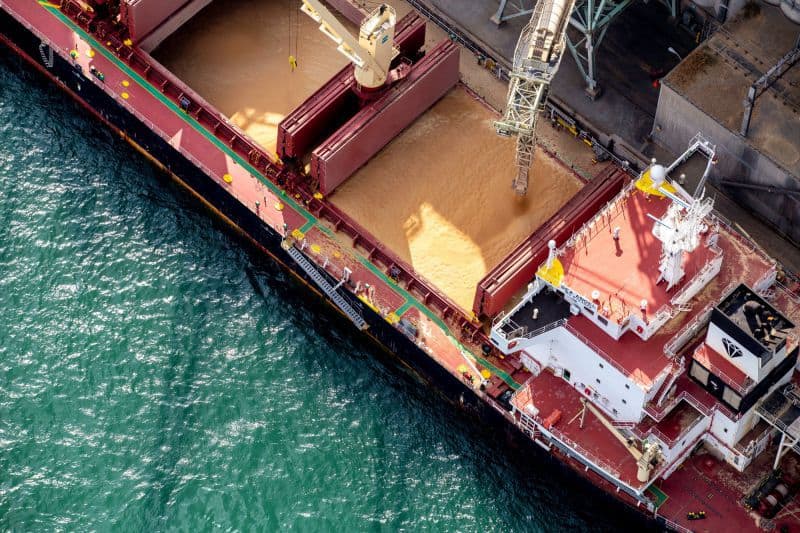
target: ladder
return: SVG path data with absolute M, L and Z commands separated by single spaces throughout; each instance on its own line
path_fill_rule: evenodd
M 334 287 L 328 281 L 311 262 L 307 259 L 303 253 L 294 246 L 284 241 L 284 243 L 289 245 L 284 247 L 290 256 L 314 282 L 360 330 L 365 330 L 368 326 L 366 322 L 363 318 Z
M 39 43 L 39 51 L 42 62 L 47 68 L 52 68 L 54 64 L 54 57 L 52 48 L 44 42 Z

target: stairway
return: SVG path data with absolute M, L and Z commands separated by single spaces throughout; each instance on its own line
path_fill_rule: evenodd
M 39 46 L 39 51 L 42 62 L 47 68 L 52 68 L 54 64 L 54 60 L 53 51 L 45 42 L 41 42 Z M 44 52 L 46 48 L 47 52 Z
M 362 317 L 347 301 L 327 280 L 309 260 L 305 256 L 302 252 L 292 245 L 283 247 L 292 258 L 315 283 L 337 306 L 360 330 L 365 330 L 368 326 Z

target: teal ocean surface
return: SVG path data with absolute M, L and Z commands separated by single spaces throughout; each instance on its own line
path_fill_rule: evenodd
M 258 256 L 166 177 L 33 70 L 0 49 L 0 530 L 23 531 L 299 530 L 304 531 L 427 530 L 446 531 L 580 531 L 641 530 L 644 526 L 629 512 L 540 453 L 508 444 L 508 438 L 443 400 L 431 385 L 403 371 L 390 355 L 363 338 L 269 260 Z

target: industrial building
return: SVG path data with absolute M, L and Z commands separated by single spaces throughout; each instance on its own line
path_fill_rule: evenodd
M 719 147 L 720 157 L 711 174 L 711 181 L 742 205 L 752 210 L 796 243 L 800 241 L 800 110 L 800 69 L 796 64 L 800 56 L 800 11 L 788 8 L 790 1 L 780 7 L 762 3 L 750 4 L 697 48 L 663 79 L 652 134 L 656 142 L 677 153 L 682 149 L 686 136 L 701 131 Z

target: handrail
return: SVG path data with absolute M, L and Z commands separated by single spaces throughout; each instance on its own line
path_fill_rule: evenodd
M 671 304 L 675 305 L 679 305 L 689 288 L 691 288 L 694 281 L 701 278 L 713 268 L 715 263 L 723 254 L 722 249 L 717 246 L 713 247 L 709 247 L 714 256 L 706 262 L 703 266 L 692 278 L 688 280 L 678 292 L 674 294 L 670 301 Z
M 285 188 L 284 181 L 295 184 L 295 190 L 317 218 L 331 221 L 337 229 L 354 238 L 353 247 L 361 243 L 368 250 L 370 260 L 397 267 L 400 271 L 400 277 L 409 281 L 408 290 L 418 289 L 426 306 L 446 320 L 451 319 L 474 335 L 479 334 L 477 321 L 405 263 L 386 251 L 379 241 L 332 204 L 314 199 L 311 193 L 292 172 L 285 169 L 265 150 L 195 93 L 168 70 L 146 53 L 133 46 L 126 44 L 114 30 L 102 21 L 97 24 L 97 31 L 91 31 L 85 23 L 78 23 L 97 39 L 107 44 L 106 48 L 172 102 L 178 105 L 213 135 L 250 163 L 254 168 L 280 187 Z M 64 13 L 74 20 L 82 11 Z M 183 152 L 194 164 L 196 159 Z M 153 122 L 147 121 L 149 127 Z
M 495 331 L 502 337 L 508 341 L 533 338 L 553 329 L 564 326 L 568 321 L 565 317 L 522 335 L 514 336 L 513 335 L 524 328 L 520 326 L 516 328 L 509 334 L 505 334 L 500 328 Z M 509 323 L 517 326 L 517 324 L 509 319 Z
M 530 285 L 529 283 L 529 288 L 526 292 L 524 297 L 508 312 L 502 310 L 492 319 L 492 330 L 501 323 L 505 317 L 510 317 L 515 315 L 517 311 L 529 303 L 543 288 L 536 278 Z M 532 290 L 534 292 L 530 294 Z
M 779 281 L 775 281 L 773 285 L 776 288 L 787 295 L 787 296 L 793 303 L 800 304 L 800 296 L 794 292 L 785 285 Z
M 535 426 L 544 427 L 540 415 L 533 416 L 521 411 L 521 416 L 517 424 L 522 427 L 530 429 L 530 424 L 531 420 L 535 424 L 533 430 L 540 433 L 548 433 L 553 437 L 559 440 L 569 448 L 606 473 L 621 481 L 619 470 L 613 467 L 608 463 L 596 455 L 568 437 L 562 432 L 554 427 L 551 427 L 544 431 Z M 516 396 L 526 392 L 530 395 L 530 386 L 528 385 L 520 388 L 514 395 Z M 521 422 L 525 419 L 525 423 Z
M 565 328 L 582 342 L 612 365 L 617 370 L 627 377 L 631 377 L 632 373 L 624 368 L 618 363 L 612 359 L 610 355 L 587 338 L 581 333 L 567 320 L 565 324 Z
M 681 400 L 685 400 L 689 403 L 696 409 L 706 416 L 711 416 L 715 410 L 724 415 L 731 420 L 737 420 L 741 417 L 741 413 L 736 414 L 716 400 L 714 406 L 709 408 L 704 405 L 693 395 L 685 390 L 675 397 L 666 405 L 659 410 L 649 403 L 645 405 L 644 411 L 656 421 L 661 421 Z
M 734 227 L 733 223 L 721 214 L 715 211 L 710 214 L 711 219 L 718 222 L 727 229 L 729 234 L 730 234 L 737 240 L 748 248 L 751 253 L 756 253 L 769 262 L 774 262 L 775 260 L 768 255 L 763 249 L 750 239 L 741 233 Z
M 661 515 L 657 515 L 664 523 L 664 525 L 673 530 L 679 533 L 693 533 L 693 531 Z
M 677 354 L 677 350 L 683 345 L 677 347 L 677 343 L 686 335 L 689 334 L 693 335 L 701 327 L 701 323 L 705 323 L 709 319 L 710 315 L 717 303 L 732 293 L 734 289 L 738 286 L 739 282 L 732 282 L 727 285 L 720 294 L 723 296 L 719 299 L 713 300 L 706 305 L 702 310 L 665 344 L 664 351 L 668 357 L 673 357 Z
M 738 451 L 748 456 L 752 456 L 753 451 L 758 444 L 762 441 L 767 439 L 773 430 L 772 426 L 768 425 L 762 432 L 753 438 L 745 445 L 743 445 L 742 441 L 737 442 L 734 448 Z
M 684 346 L 689 339 L 696 334 L 698 330 L 702 328 L 708 320 L 715 304 L 712 302 L 705 307 L 667 342 L 664 347 L 664 354 L 671 358 L 676 356 L 678 350 Z
M 560 431 L 554 428 L 550 428 L 548 431 L 556 438 L 560 440 L 565 444 L 599 468 L 622 483 L 620 471 L 612 466 L 607 462 L 599 457 L 565 435 Z
M 492 322 L 492 329 L 494 329 L 497 325 L 501 323 L 506 315 L 507 314 L 505 310 L 502 310 L 495 316 Z
M 650 429 L 646 434 L 651 434 L 663 442 L 668 448 L 672 449 L 677 443 L 681 439 L 695 428 L 699 424 L 703 421 L 705 417 L 698 417 L 688 425 L 677 437 L 669 438 L 655 426 Z
M 710 367 L 708 370 L 712 372 L 716 376 L 720 377 L 725 384 L 737 391 L 740 395 L 745 395 L 749 392 L 756 386 L 757 382 L 748 377 L 749 383 L 746 387 L 738 383 L 720 368 L 712 363 L 708 362 Z M 693 356 L 699 351 L 705 349 L 705 346 L 702 344 L 695 349 Z
M 650 404 L 645 405 L 644 409 L 647 414 L 657 421 L 662 420 L 680 401 L 685 400 L 704 415 L 709 417 L 712 413 L 714 409 L 708 408 L 701 403 L 690 393 L 684 390 L 680 394 L 676 396 L 666 405 L 659 409 Z
M 598 210 L 597 214 L 587 221 L 567 239 L 565 243 L 558 249 L 557 254 L 561 254 L 567 248 L 576 246 L 578 240 L 584 237 L 584 233 L 591 234 L 585 237 L 590 240 L 593 235 L 591 235 L 593 229 L 600 220 L 607 217 L 606 211 L 611 207 L 617 207 L 621 205 L 621 200 L 628 195 L 635 185 L 635 181 L 629 181 L 620 191 L 617 195 L 607 202 L 603 207 Z M 597 230 L 601 229 L 606 226 L 601 223 Z

